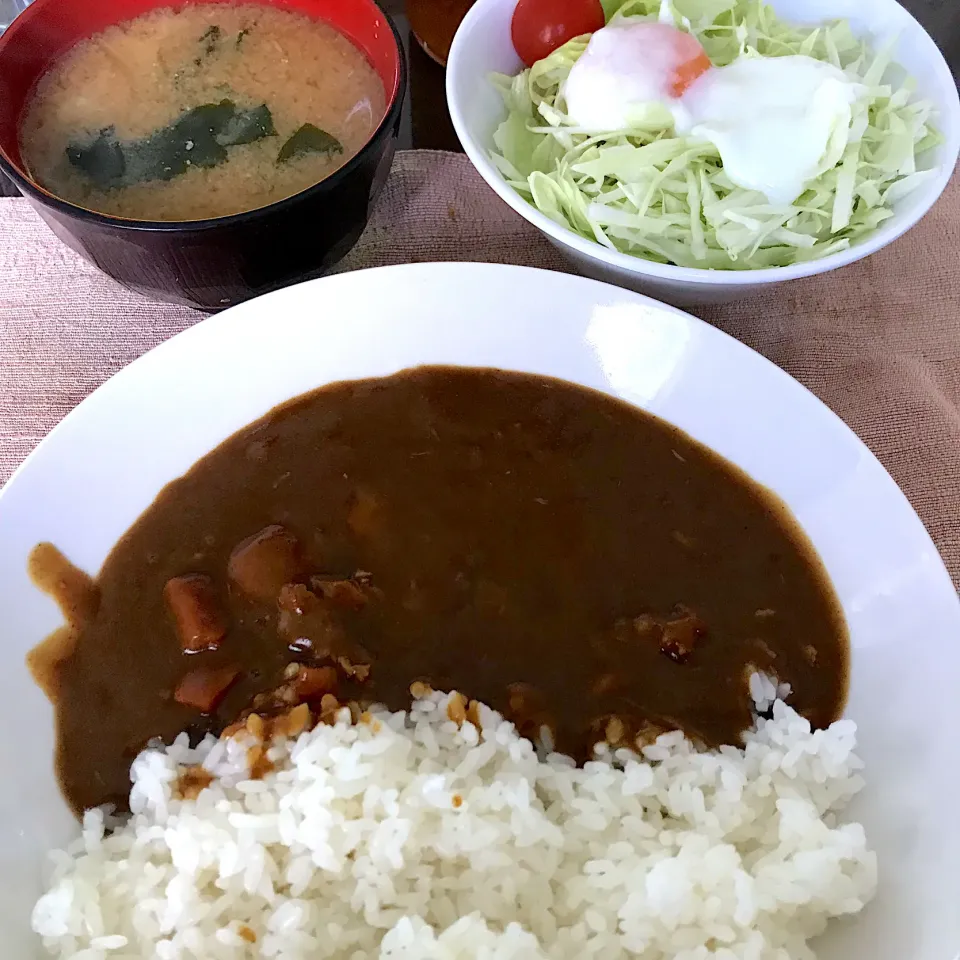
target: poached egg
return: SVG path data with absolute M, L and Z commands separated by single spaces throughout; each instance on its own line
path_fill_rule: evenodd
M 677 133 L 712 143 L 718 149 L 727 177 L 738 186 L 762 192 L 771 203 L 789 204 L 803 192 L 805 184 L 836 164 L 840 158 L 834 144 L 845 144 L 853 107 L 864 88 L 833 65 L 802 55 L 778 57 L 743 56 L 725 67 L 706 66 L 698 40 L 665 23 L 619 21 L 595 32 L 565 81 L 563 93 L 571 121 L 590 134 L 635 129 L 654 131 L 673 127 Z M 695 57 L 705 68 L 690 69 Z

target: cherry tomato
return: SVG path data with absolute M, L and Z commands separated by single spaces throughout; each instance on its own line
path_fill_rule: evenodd
M 512 19 L 511 32 L 513 44 L 519 56 L 529 66 L 542 59 L 574 37 L 599 30 L 605 25 L 605 17 L 599 0 L 518 0 Z

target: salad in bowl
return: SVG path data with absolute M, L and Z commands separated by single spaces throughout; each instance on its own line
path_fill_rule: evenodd
M 595 8 L 597 29 L 547 51 L 525 23 L 544 0 L 521 0 L 514 16 L 514 40 L 523 59 L 543 53 L 518 76 L 494 75 L 509 113 L 495 133 L 492 159 L 508 183 L 547 216 L 611 249 L 681 266 L 726 269 L 784 266 L 846 249 L 893 216 L 892 203 L 938 174 L 917 164 L 940 141 L 931 101 L 915 97 L 909 77 L 895 77 L 891 45 L 874 51 L 841 20 L 815 27 L 785 24 L 762 0 L 688 0 L 679 4 L 654 0 L 592 0 L 578 5 Z
M 459 30 L 448 66 L 447 95 L 457 132 L 475 166 L 493 188 L 592 275 L 622 283 L 635 276 L 694 288 L 727 286 L 737 294 L 752 285 L 823 272 L 870 254 L 908 229 L 932 206 L 950 177 L 960 140 L 960 106 L 950 72 L 929 36 L 895 0 L 817 0 L 810 4 L 781 0 L 693 0 L 479 0 Z

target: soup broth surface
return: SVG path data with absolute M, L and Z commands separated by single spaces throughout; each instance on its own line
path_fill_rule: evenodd
M 384 86 L 361 50 L 329 24 L 286 10 L 256 4 L 234 5 L 216 3 L 155 11 L 109 28 L 74 47 L 41 79 L 28 104 L 21 130 L 21 153 L 30 176 L 55 195 L 90 209 L 133 219 L 183 221 L 228 215 L 261 207 L 306 189 L 335 171 L 363 147 L 383 117 L 386 107 Z

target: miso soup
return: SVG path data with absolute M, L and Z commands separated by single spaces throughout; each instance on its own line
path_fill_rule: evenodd
M 158 10 L 104 30 L 75 46 L 42 77 L 28 103 L 21 129 L 21 151 L 29 176 L 55 195 L 86 208 L 131 219 L 182 221 L 229 215 L 261 207 L 303 190 L 331 174 L 364 147 L 384 116 L 387 100 L 382 82 L 362 52 L 332 26 L 287 10 L 258 4 L 232 5 L 216 3 Z

